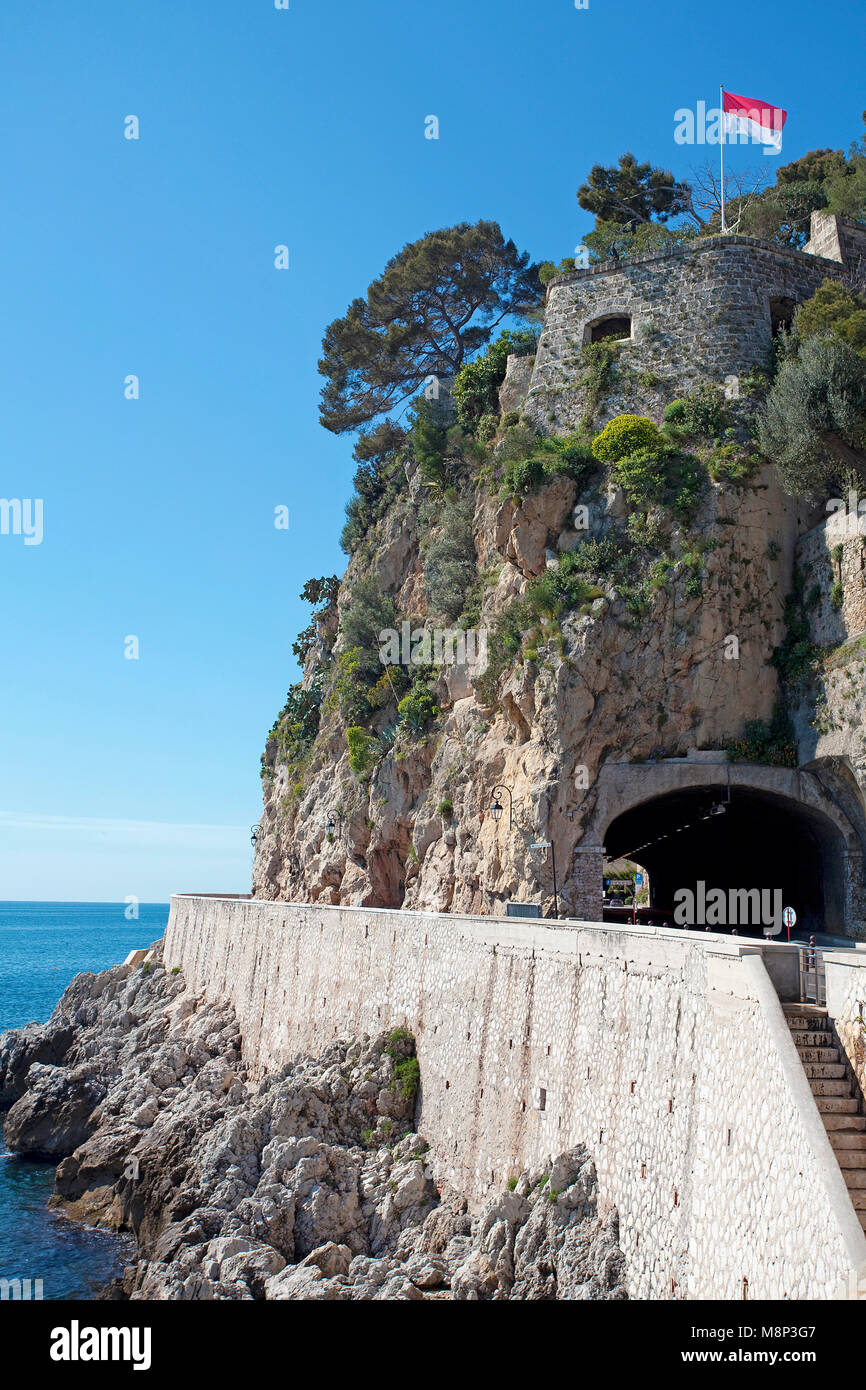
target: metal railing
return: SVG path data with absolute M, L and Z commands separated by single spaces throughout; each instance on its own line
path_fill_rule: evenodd
M 800 1002 L 814 1004 L 822 1007 L 826 1005 L 826 984 L 823 954 L 815 945 L 811 944 L 799 949 Z

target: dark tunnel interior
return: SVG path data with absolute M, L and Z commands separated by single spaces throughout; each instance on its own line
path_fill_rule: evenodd
M 684 789 L 644 802 L 619 816 L 610 825 L 604 840 L 607 859 L 627 857 L 648 871 L 650 884 L 650 907 L 673 922 L 677 889 L 695 889 L 701 879 L 707 888 L 781 890 L 783 905 L 795 908 L 798 932 L 831 931 L 843 929 L 845 839 L 831 822 L 795 801 L 748 788 L 705 787 Z M 762 936 L 761 924 L 737 927 L 740 935 Z

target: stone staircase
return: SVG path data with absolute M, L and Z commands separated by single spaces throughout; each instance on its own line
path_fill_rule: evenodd
M 852 1077 L 841 1049 L 836 1041 L 826 1009 L 806 1004 L 782 1006 L 802 1063 L 861 1225 L 866 1232 L 866 1115 L 860 1090 Z

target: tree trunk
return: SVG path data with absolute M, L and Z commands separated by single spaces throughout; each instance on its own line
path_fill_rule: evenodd
M 838 434 L 831 432 L 824 436 L 827 447 L 848 466 L 856 470 L 861 479 L 866 480 L 866 452 L 854 448 L 846 443 Z

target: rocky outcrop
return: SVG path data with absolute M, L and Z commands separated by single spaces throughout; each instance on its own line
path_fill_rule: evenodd
M 17 1062 L 24 1089 L 7 1114 L 3 1135 L 10 1149 L 23 1156 L 60 1156 L 54 1200 L 68 1215 L 135 1232 L 139 1257 L 105 1296 L 141 1300 L 593 1299 L 626 1297 L 615 1213 L 598 1214 L 595 1169 L 585 1149 L 565 1154 L 540 1171 L 520 1174 L 475 1217 L 459 1195 L 443 1190 L 430 1166 L 427 1144 L 414 1127 L 418 1081 L 413 1039 L 402 1030 L 334 1045 L 320 1058 L 302 1057 L 256 1083 L 246 1074 L 234 1012 L 190 997 L 179 972 L 166 972 L 158 945 L 143 964 L 78 977 L 66 991 L 48 1029 L 66 1027 L 72 1032 L 61 1063 Z M 45 1035 L 32 1030 L 0 1038 L 3 1058 L 22 1058 L 44 1046 Z
M 51 1021 L 45 1025 L 33 1023 L 0 1035 L 0 1108 L 9 1106 L 23 1094 L 26 1085 L 29 1068 L 36 1063 L 57 1064 L 62 1061 L 72 1041 L 73 1031 L 67 1020 L 56 1011 Z
M 783 497 L 772 471 L 765 467 L 743 484 L 711 484 L 688 529 L 674 524 L 665 541 L 669 557 L 650 579 L 645 613 L 637 616 L 620 588 L 608 581 L 593 602 L 563 615 L 560 640 L 542 641 L 531 659 L 511 664 L 493 696 L 466 669 L 443 667 L 435 695 L 441 714 L 433 729 L 388 751 L 367 778 L 350 769 L 344 724 L 332 702 L 325 705 L 318 737 L 301 783 L 272 746 L 253 874 L 253 896 L 266 899 L 478 913 L 501 911 L 507 898 L 538 900 L 546 913 L 552 909 L 552 881 L 532 842 L 552 840 L 560 876 L 560 907 L 567 915 L 587 915 L 572 866 L 596 804 L 597 769 L 606 761 L 686 756 L 690 749 L 722 749 L 752 719 L 769 719 L 779 695 L 777 672 L 768 660 L 785 635 L 783 607 L 797 527 L 796 506 Z M 479 570 L 488 576 L 479 619 L 494 655 L 497 619 L 559 555 L 580 540 L 602 541 L 622 534 L 631 519 L 622 492 L 557 477 L 517 504 L 478 488 L 474 528 Z M 393 595 L 400 612 L 423 591 L 423 555 L 415 523 L 422 489 L 418 480 L 378 525 L 365 556 L 354 556 L 341 587 L 340 606 L 350 603 L 355 580 L 372 564 L 383 591 Z M 493 787 L 501 782 L 513 789 L 515 826 L 510 834 L 489 815 Z M 587 505 L 588 528 L 574 531 L 574 505 Z M 326 835 L 327 814 L 336 808 L 342 813 L 337 835 Z M 649 524 L 666 524 L 660 513 L 650 514 Z M 305 681 L 319 668 L 311 662 Z

